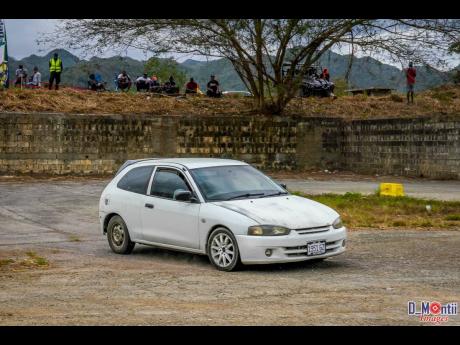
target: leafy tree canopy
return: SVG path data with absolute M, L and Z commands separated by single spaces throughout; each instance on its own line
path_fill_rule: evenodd
M 144 72 L 148 74 L 149 77 L 156 75 L 160 83 L 164 83 L 172 76 L 173 76 L 178 86 L 181 87 L 185 84 L 186 80 L 186 76 L 184 72 L 180 67 L 180 66 L 175 60 L 171 58 L 165 59 L 161 59 L 153 57 L 147 61 L 145 65 Z
M 288 103 L 297 93 L 305 72 L 333 47 L 350 45 L 369 55 L 373 54 L 405 65 L 408 60 L 418 64 L 427 64 L 440 65 L 444 63 L 442 56 L 460 36 L 460 21 L 456 19 L 245 19 L 87 19 L 85 20 L 64 20 L 61 27 L 48 37 L 55 43 L 65 43 L 71 48 L 78 48 L 91 51 L 117 47 L 124 49 L 128 47 L 140 48 L 157 54 L 172 53 L 199 54 L 209 56 L 225 57 L 231 62 L 239 76 L 254 96 L 254 105 L 262 112 L 281 113 Z M 290 63 L 289 67 L 284 66 L 286 62 Z

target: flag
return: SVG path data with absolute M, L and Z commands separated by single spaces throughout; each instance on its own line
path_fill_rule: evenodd
M 3 19 L 0 19 L 0 87 L 4 87 L 8 89 L 9 85 L 8 60 L 7 41 L 5 24 Z

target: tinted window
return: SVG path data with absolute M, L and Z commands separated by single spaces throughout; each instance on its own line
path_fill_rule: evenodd
M 145 166 L 143 167 L 134 168 L 124 175 L 122 179 L 118 182 L 117 187 L 121 189 L 136 193 L 142 194 L 146 194 L 146 192 L 153 168 L 153 166 Z
M 179 189 L 191 191 L 185 180 L 185 178 L 180 172 L 176 170 L 166 169 L 158 169 L 155 174 L 152 185 L 151 191 L 150 195 L 156 196 L 173 199 L 174 192 Z

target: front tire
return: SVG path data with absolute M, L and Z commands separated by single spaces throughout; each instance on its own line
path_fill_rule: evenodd
M 217 228 L 211 235 L 208 240 L 207 249 L 208 256 L 212 264 L 219 270 L 227 272 L 237 270 L 241 265 L 240 256 L 237 242 L 232 232 L 225 228 Z
M 107 228 L 107 236 L 110 248 L 112 249 L 112 251 L 118 254 L 130 254 L 134 248 L 135 243 L 131 241 L 129 234 L 128 229 L 123 219 L 119 216 L 115 216 L 110 219 Z

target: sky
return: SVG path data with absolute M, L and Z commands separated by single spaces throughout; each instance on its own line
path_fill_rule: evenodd
M 42 34 L 54 32 L 58 19 L 6 19 L 5 22 L 8 40 L 8 49 L 9 55 L 17 59 L 21 59 L 33 54 L 40 55 L 44 55 L 49 51 L 55 48 L 62 48 L 60 47 L 42 47 L 38 45 L 36 41 Z M 137 60 L 146 60 L 151 56 L 141 50 L 132 48 L 127 51 L 126 55 Z M 197 60 L 205 60 L 206 58 L 202 56 L 190 55 L 185 56 L 174 56 L 180 62 L 190 58 Z M 460 64 L 460 57 L 457 56 L 451 60 L 450 67 L 454 67 Z M 103 55 L 98 57 L 106 57 L 114 55 L 118 55 L 118 52 L 110 51 Z M 75 55 L 81 58 L 82 56 L 81 52 L 72 50 L 65 48 Z M 343 54 L 348 54 L 347 49 L 336 52 Z M 402 67 L 399 65 L 393 64 L 397 69 Z M 387 61 L 382 61 L 388 63 Z
M 5 21 L 8 43 L 8 51 L 9 55 L 17 59 L 21 59 L 33 54 L 40 55 L 44 55 L 49 51 L 55 48 L 61 48 L 59 47 L 43 47 L 38 45 L 36 41 L 43 33 L 52 33 L 59 21 L 55 19 L 6 19 Z M 127 55 L 138 60 L 144 60 L 148 58 L 148 56 L 140 50 L 134 49 L 130 49 Z M 78 57 L 82 57 L 81 52 L 72 50 L 65 48 L 66 49 Z M 106 55 L 115 55 L 115 52 L 110 52 Z

